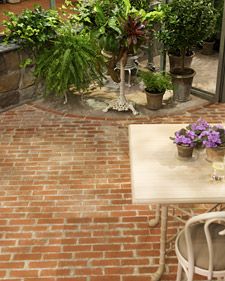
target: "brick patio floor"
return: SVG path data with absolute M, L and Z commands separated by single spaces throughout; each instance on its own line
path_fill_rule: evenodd
M 225 104 L 219 104 L 211 105 L 192 112 L 186 112 L 182 115 L 151 118 L 143 118 L 133 117 L 129 119 L 115 120 L 68 115 L 46 109 L 36 103 L 29 103 L 0 114 L 0 239 L 0 280 L 9 281 L 142 281 L 151 281 L 150 274 L 155 271 L 159 253 L 159 228 L 150 229 L 148 225 L 148 217 L 153 215 L 146 205 L 132 205 L 131 200 L 131 191 L 127 125 L 133 123 L 178 123 L 195 121 L 200 116 L 211 122 L 220 122 L 225 121 Z M 162 280 L 175 280 L 176 272 L 176 258 L 173 250 L 166 258 L 167 268 Z M 175 225 L 170 217 L 169 226 L 169 232 L 175 232 Z

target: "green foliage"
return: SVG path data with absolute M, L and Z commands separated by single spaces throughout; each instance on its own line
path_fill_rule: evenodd
M 8 19 L 3 21 L 5 28 L 4 32 L 6 36 L 6 41 L 12 41 L 20 44 L 27 47 L 33 47 L 37 48 L 41 46 L 56 36 L 56 31 L 60 23 L 58 13 L 54 10 L 45 10 L 40 7 L 42 6 L 36 6 L 33 10 L 25 9 L 21 14 L 17 15 L 11 12 L 6 12 Z
M 98 49 L 90 39 L 90 38 L 82 34 L 76 34 L 73 30 L 71 26 L 65 26 L 58 31 L 58 35 L 54 40 L 50 48 L 48 49 L 44 49 L 38 56 L 36 60 L 36 66 L 35 73 L 38 77 L 42 77 L 45 81 L 46 91 L 47 94 L 52 93 L 58 95 L 63 95 L 72 84 L 78 91 L 86 89 L 94 79 L 101 83 L 102 76 L 103 78 L 102 71 L 103 62 L 99 53 Z
M 83 32 L 90 32 L 91 36 L 99 39 L 100 46 L 108 51 L 110 51 L 117 55 L 121 54 L 121 50 L 123 52 L 128 50 L 132 52 L 138 47 L 145 38 L 147 28 L 153 21 L 160 20 L 162 16 L 162 12 L 147 12 L 142 9 L 138 10 L 131 4 L 130 0 L 121 0 L 123 1 L 116 0 L 112 1 L 108 0 L 97 0 L 87 1 L 79 0 L 75 8 L 73 7 L 74 14 L 69 18 L 74 22 L 79 23 L 83 28 Z
M 20 65 L 21 68 L 26 68 L 26 67 L 31 65 L 33 62 L 34 61 L 30 58 L 28 58 L 24 60 Z
M 171 77 L 168 74 L 159 72 L 143 71 L 139 74 L 145 86 L 146 90 L 147 91 L 153 93 L 161 93 L 166 91 L 172 89 Z
M 119 79 L 115 69 L 116 63 L 122 59 L 124 64 L 126 64 L 127 56 L 128 53 L 135 53 L 141 44 L 147 37 L 148 29 L 152 27 L 153 22 L 162 18 L 162 12 L 160 11 L 147 12 L 142 9 L 138 10 L 133 6 L 131 5 L 130 0 L 90 0 L 88 1 L 78 0 L 75 5 L 68 1 L 66 2 L 67 6 L 64 7 L 64 16 L 69 18 L 70 22 L 81 30 L 80 32 L 84 34 L 88 34 L 92 40 L 97 40 L 100 48 L 104 50 L 104 53 L 110 53 L 107 64 L 108 72 L 113 80 L 118 83 Z M 68 16 L 68 10 L 70 11 Z
M 224 7 L 224 0 L 215 0 L 214 3 L 215 8 L 217 12 L 217 17 L 215 29 L 215 33 L 218 32 L 218 33 L 221 32 L 222 26 L 223 13 Z
M 165 49 L 173 52 L 178 49 L 180 54 L 184 55 L 187 50 L 191 50 L 195 46 L 203 42 L 213 31 L 215 27 L 216 19 L 215 14 L 215 10 L 211 0 L 174 0 L 168 4 L 162 5 L 162 10 L 164 14 L 164 20 L 163 18 L 164 25 L 159 35 L 160 42 L 163 42 Z
M 148 0 L 130 0 L 131 5 L 137 9 L 139 9 L 137 10 L 143 9 L 147 11 L 149 11 L 150 5 L 150 1 Z

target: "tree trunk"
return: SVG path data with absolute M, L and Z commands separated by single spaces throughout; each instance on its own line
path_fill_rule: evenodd
M 181 50 L 182 62 L 181 69 L 183 74 L 184 71 L 185 63 L 185 55 L 186 51 L 185 48 Z

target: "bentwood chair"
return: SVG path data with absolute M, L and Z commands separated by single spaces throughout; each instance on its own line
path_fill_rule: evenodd
M 178 261 L 177 281 L 181 280 L 183 270 L 186 273 L 187 281 L 192 281 L 194 274 L 198 274 L 204 276 L 209 280 L 213 278 L 225 278 L 225 211 L 221 211 L 219 212 L 212 212 L 198 215 L 191 218 L 187 221 L 183 230 L 179 233 L 175 243 L 175 249 Z

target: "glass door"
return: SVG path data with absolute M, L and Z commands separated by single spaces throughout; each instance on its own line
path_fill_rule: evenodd
M 219 62 L 218 69 L 217 84 L 215 100 L 219 102 L 225 102 L 225 3 L 224 5 L 223 14 L 222 27 L 220 41 L 220 45 Z
M 219 62 L 221 58 L 220 53 L 224 53 L 224 45 L 222 41 L 222 36 L 224 24 L 223 18 L 224 4 L 224 0 L 214 0 L 214 6 L 217 12 L 217 19 L 215 31 L 213 35 L 205 41 L 202 45 L 197 47 L 195 51 L 195 55 L 192 62 L 191 66 L 196 72 L 193 82 L 193 87 L 192 92 L 196 94 L 214 101 L 219 101 L 219 97 L 218 88 L 220 83 L 219 74 Z
M 218 14 L 215 32 L 208 42 L 204 42 L 203 44 L 196 47 L 192 61 L 191 66 L 196 72 L 193 82 L 192 93 L 196 95 L 209 100 L 221 102 L 225 102 L 225 11 L 224 13 L 225 7 L 224 0 L 214 0 L 214 6 Z M 170 71 L 169 61 L 168 57 L 165 53 L 161 53 L 161 55 L 155 56 L 153 60 L 153 65 L 162 70 Z M 161 2 L 165 3 L 169 3 L 169 0 L 162 0 Z

